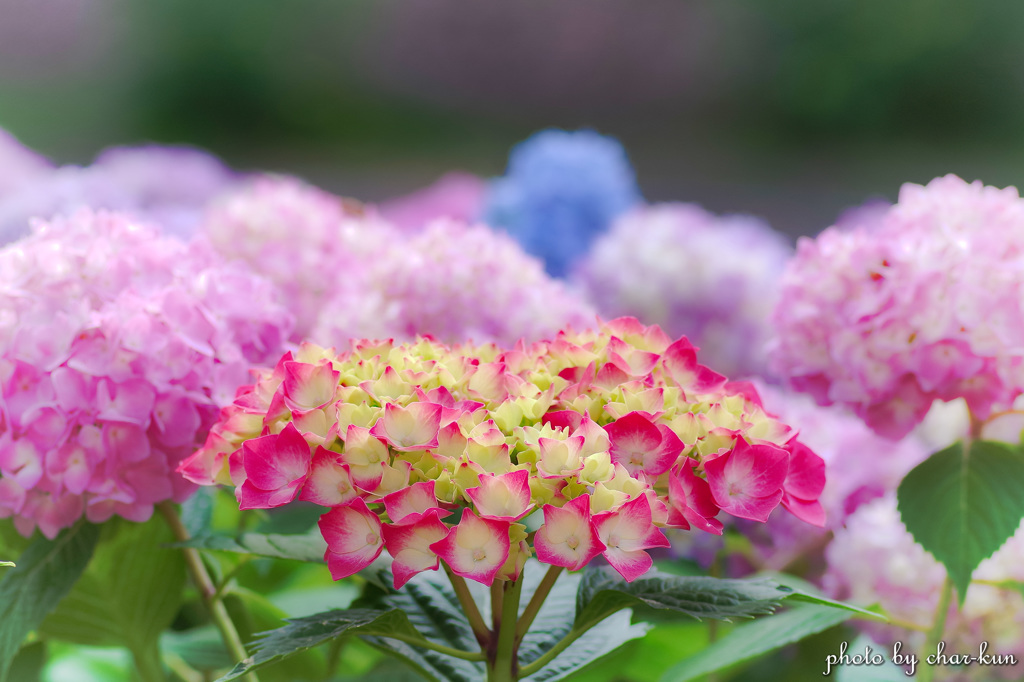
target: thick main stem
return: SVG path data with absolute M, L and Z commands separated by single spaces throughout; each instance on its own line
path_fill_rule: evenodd
M 218 597 L 217 588 L 207 570 L 198 551 L 193 548 L 182 548 L 188 570 L 203 603 L 215 624 L 231 656 L 239 663 L 249 657 L 236 628 L 224 604 Z M 178 542 L 188 541 L 191 537 L 183 524 L 173 503 L 166 501 L 157 506 Z M 249 672 L 245 678 L 248 682 L 258 682 L 258 676 L 253 672 Z
M 514 682 L 519 679 L 519 674 L 516 650 L 516 643 L 517 621 L 522 583 L 522 575 L 519 580 L 505 582 L 501 607 L 502 614 L 497 635 L 497 643 L 494 659 L 489 667 L 488 676 L 488 682 Z
M 942 637 L 952 597 L 953 583 L 947 575 L 943 585 L 939 603 L 932 627 L 929 631 L 922 649 L 920 660 L 925 662 L 930 652 L 934 653 Z M 923 665 L 919 671 L 919 682 L 932 682 L 934 671 L 933 666 Z

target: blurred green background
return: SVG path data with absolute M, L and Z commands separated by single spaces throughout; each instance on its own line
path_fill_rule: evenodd
M 790 234 L 812 233 L 828 225 L 843 208 L 873 196 L 894 198 L 901 181 L 924 182 L 947 171 L 1001 186 L 1018 183 L 1024 168 L 1024 40 L 1024 4 L 1007 0 L 829 0 L 717 0 L 708 3 L 679 0 L 288 0 L 0 0 L 0 125 L 59 162 L 86 162 L 105 145 L 151 141 L 186 143 L 208 148 L 236 167 L 272 169 L 296 173 L 334 191 L 372 201 L 411 190 L 456 167 L 487 176 L 501 173 L 509 146 L 540 127 L 589 127 L 619 137 L 628 148 L 648 200 L 695 200 L 714 210 L 752 212 Z

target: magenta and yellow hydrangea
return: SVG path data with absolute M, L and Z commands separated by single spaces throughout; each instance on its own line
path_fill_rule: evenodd
M 328 546 L 325 558 L 336 580 L 357 573 L 386 551 L 391 555 L 396 587 L 422 570 L 436 570 L 442 561 L 454 574 L 486 584 L 518 578 L 526 559 L 534 555 L 544 563 L 576 571 L 600 555 L 627 580 L 635 580 L 653 565 L 649 549 L 669 545 L 663 529 L 676 528 L 721 533 L 720 512 L 763 522 L 780 504 L 803 520 L 820 525 L 824 516 L 817 499 L 824 485 L 824 463 L 797 440 L 795 431 L 766 413 L 751 385 L 733 383 L 698 362 L 695 348 L 683 337 L 673 343 L 657 326 L 645 327 L 633 318 L 621 318 L 584 332 L 562 331 L 550 340 L 503 349 L 495 345 L 446 345 L 425 337 L 412 342 L 354 340 L 344 353 L 307 344 L 285 355 L 273 370 L 258 370 L 255 384 L 241 389 L 235 402 L 223 410 L 205 445 L 178 468 L 186 478 L 200 484 L 233 484 L 241 508 L 276 508 L 298 498 L 329 507 L 318 524 Z

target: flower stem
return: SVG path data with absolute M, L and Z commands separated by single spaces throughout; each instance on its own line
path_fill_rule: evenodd
M 244 646 L 236 628 L 224 604 L 219 598 L 217 589 L 197 550 L 193 548 L 182 548 L 188 570 L 203 603 L 215 624 L 231 656 L 238 662 L 246 659 L 249 655 Z M 179 542 L 186 542 L 190 537 L 179 516 L 175 505 L 168 500 L 156 505 L 160 512 L 171 529 L 174 536 Z M 247 682 L 258 682 L 258 678 L 253 671 L 246 675 Z
M 571 631 L 551 649 L 541 656 L 520 670 L 520 677 L 527 677 L 535 673 L 540 670 L 549 663 L 577 639 L 585 633 L 586 629 L 577 629 L 574 627 Z
M 391 633 L 387 635 L 388 638 L 406 642 L 417 647 L 432 650 L 450 656 L 464 660 L 471 661 L 484 661 L 485 659 L 483 652 L 469 652 L 433 642 L 422 637 L 414 637 Z
M 464 579 L 453 573 L 448 565 L 443 561 L 441 562 L 468 620 L 475 636 L 482 649 L 486 649 L 491 635 L 475 602 Z
M 952 580 L 947 576 L 943 584 L 938 607 L 935 615 L 934 622 L 926 637 L 922 650 L 921 660 L 925 661 L 930 652 L 934 652 L 942 637 L 951 600 L 953 587 Z M 919 682 L 931 682 L 935 671 L 932 666 L 924 665 L 919 670 Z
M 502 615 L 499 629 L 497 633 L 497 645 L 494 659 L 489 667 L 488 682 L 513 682 L 519 679 L 518 663 L 516 653 L 517 620 L 522 583 L 522 577 L 518 580 L 505 582 L 501 607 Z
M 551 565 L 547 572 L 531 598 L 517 624 L 516 631 L 516 640 L 520 642 L 528 630 L 557 579 L 563 570 L 563 567 Z

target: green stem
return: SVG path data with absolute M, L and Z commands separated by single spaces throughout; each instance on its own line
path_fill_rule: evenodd
M 516 643 L 517 621 L 522 584 L 522 575 L 519 580 L 505 582 L 501 607 L 502 615 L 499 629 L 497 633 L 497 645 L 493 662 L 489 667 L 488 682 L 513 682 L 519 679 L 518 663 L 516 653 Z
M 488 629 L 464 579 L 460 576 L 455 575 L 447 564 L 442 561 L 441 564 L 444 568 L 477 640 L 483 650 L 489 641 L 491 633 Z
M 518 622 L 516 629 L 516 635 L 517 641 L 521 641 L 536 617 L 542 605 L 563 569 L 563 567 L 551 565 L 547 572 L 531 598 Z
M 197 550 L 193 548 L 182 548 L 188 570 L 205 606 L 216 626 L 230 654 L 237 662 L 241 662 L 249 656 L 224 604 L 218 597 L 218 591 Z M 188 541 L 190 537 L 179 516 L 176 508 L 169 500 L 156 505 L 176 538 L 180 542 Z M 248 682 L 258 682 L 258 678 L 254 672 L 249 672 L 245 678 Z
M 529 664 L 521 668 L 520 673 L 520 677 L 527 677 L 535 673 L 540 670 L 549 663 L 577 639 L 585 633 L 586 629 L 578 629 L 574 627 L 569 633 L 552 648 L 543 655 Z
M 947 575 L 943 585 L 939 603 L 935 616 L 933 626 L 929 631 L 922 649 L 921 661 L 925 661 L 930 652 L 934 653 L 944 631 L 947 616 L 952 597 L 953 583 Z M 934 674 L 934 666 L 922 665 L 918 676 L 919 682 L 931 682 Z
M 392 639 L 403 641 L 418 647 L 431 650 L 457 658 L 469 661 L 484 661 L 486 656 L 481 652 L 469 652 L 433 642 L 422 637 L 416 637 L 390 633 L 385 637 Z
M 139 678 L 143 682 L 166 682 L 167 678 L 163 668 L 160 652 L 155 641 L 143 649 L 132 649 L 132 655 Z

